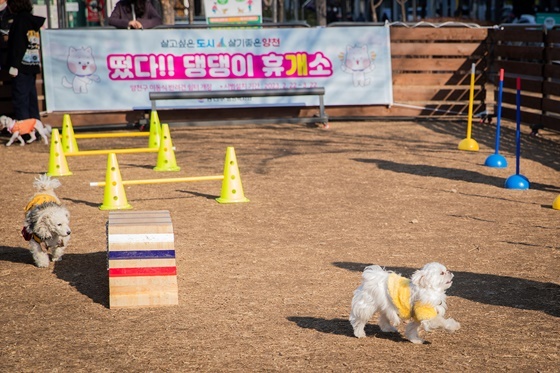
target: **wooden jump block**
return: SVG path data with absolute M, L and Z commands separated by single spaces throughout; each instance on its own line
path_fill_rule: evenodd
M 173 228 L 169 211 L 110 211 L 107 226 L 108 247 L 107 245 L 109 288 L 109 302 L 110 308 L 133 308 L 174 305 L 178 305 L 178 291 Z

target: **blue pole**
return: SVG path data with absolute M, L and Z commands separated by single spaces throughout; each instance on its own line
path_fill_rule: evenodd
M 520 132 L 521 112 L 520 108 L 521 102 L 521 81 L 520 77 L 517 77 L 517 85 L 516 106 L 517 104 L 516 120 L 517 124 L 516 129 L 516 174 L 519 175 L 520 165 Z

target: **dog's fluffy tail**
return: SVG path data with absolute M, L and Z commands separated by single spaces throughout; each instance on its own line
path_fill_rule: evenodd
M 363 277 L 366 277 L 378 275 L 381 273 L 385 272 L 382 267 L 381 267 L 378 265 L 372 265 L 365 267 L 365 268 L 363 272 Z
M 378 284 L 384 283 L 391 272 L 384 269 L 378 265 L 370 265 L 365 268 L 362 274 L 362 283 L 366 286 L 378 286 Z
M 36 178 L 33 184 L 35 188 L 36 188 L 38 192 L 41 192 L 49 190 L 53 190 L 57 188 L 62 185 L 58 179 L 52 179 L 51 177 L 46 174 L 43 174 Z

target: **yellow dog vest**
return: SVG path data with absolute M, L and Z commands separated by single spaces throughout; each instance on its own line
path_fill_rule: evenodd
M 35 206 L 43 204 L 47 202 L 56 202 L 54 203 L 60 204 L 59 199 L 49 194 L 38 194 L 32 198 L 24 209 L 25 213 L 31 209 Z
M 392 301 L 398 311 L 399 315 L 402 319 L 412 319 L 418 322 L 431 319 L 437 316 L 437 312 L 434 307 L 427 303 L 415 302 L 413 306 L 411 303 L 410 284 L 410 280 L 391 272 L 388 279 L 388 291 Z
M 34 207 L 48 202 L 53 202 L 57 204 L 61 204 L 58 198 L 53 196 L 49 194 L 37 194 L 31 199 L 24 209 L 26 213 Z M 42 244 L 42 240 L 35 234 L 27 231 L 28 230 L 23 226 L 21 233 L 24 239 L 28 242 L 32 237 L 37 243 Z M 43 248 L 42 245 L 43 250 L 47 250 Z

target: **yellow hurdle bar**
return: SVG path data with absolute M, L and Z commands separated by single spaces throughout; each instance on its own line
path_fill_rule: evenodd
M 150 132 L 122 132 L 120 133 L 117 132 L 113 133 L 90 133 L 78 134 L 74 134 L 74 138 L 79 139 L 102 138 L 108 138 L 131 137 L 146 137 L 150 136 Z
M 122 181 L 122 185 L 130 185 L 153 184 L 176 183 L 181 182 L 211 181 L 212 180 L 223 180 L 225 175 L 217 175 L 215 176 L 204 176 L 194 177 L 174 178 L 152 179 L 134 180 Z M 90 187 L 96 187 L 94 186 L 103 187 L 106 185 L 106 182 L 90 182 Z
M 90 150 L 74 152 L 68 152 L 63 154 L 66 156 L 79 156 L 100 155 L 104 155 L 112 153 L 119 154 L 143 153 L 156 153 L 160 150 L 157 148 L 126 148 L 122 149 L 110 149 Z

